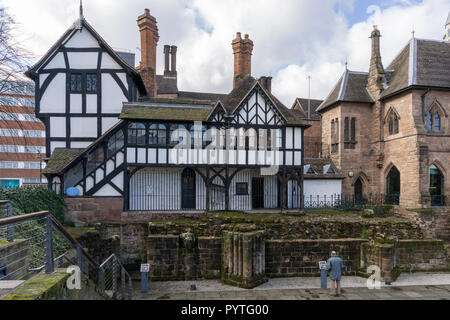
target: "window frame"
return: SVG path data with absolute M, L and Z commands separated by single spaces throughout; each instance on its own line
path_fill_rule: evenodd
M 235 189 L 235 195 L 240 196 L 249 195 L 248 184 L 248 182 L 236 182 Z M 245 188 L 245 192 L 244 190 Z

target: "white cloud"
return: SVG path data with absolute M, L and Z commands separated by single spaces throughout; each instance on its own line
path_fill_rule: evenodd
M 344 70 L 344 61 L 348 59 L 350 69 L 364 71 L 368 69 L 370 50 L 370 34 L 373 24 L 377 24 L 382 33 L 382 49 L 383 61 L 386 66 L 409 40 L 413 26 L 416 31 L 416 37 L 424 38 L 441 39 L 444 30 L 443 26 L 450 6 L 450 0 L 425 0 L 419 4 L 406 0 L 391 1 L 389 5 L 369 6 L 366 20 L 349 26 L 344 14 L 354 11 L 353 1 L 335 0 L 311 1 L 307 0 L 248 0 L 244 1 L 234 0 L 154 0 L 150 2 L 143 0 L 116 1 L 106 0 L 91 0 L 84 3 L 86 18 L 111 46 L 118 49 L 128 49 L 139 54 L 137 48 L 140 44 L 136 18 L 148 6 L 152 15 L 157 18 L 160 35 L 158 51 L 158 71 L 162 72 L 163 65 L 162 48 L 164 44 L 178 45 L 178 60 L 179 88 L 183 90 L 225 92 L 231 91 L 233 71 L 233 58 L 231 42 L 237 31 L 248 33 L 255 44 L 252 69 L 253 76 L 269 75 L 274 77 L 273 91 L 287 106 L 291 105 L 295 97 L 306 97 L 308 93 L 306 74 L 312 74 L 312 98 L 325 98 Z M 41 56 L 56 41 L 78 16 L 78 2 L 73 0 L 0 0 L 0 5 L 5 5 L 19 23 L 30 49 Z M 341 8 L 337 13 L 335 7 Z

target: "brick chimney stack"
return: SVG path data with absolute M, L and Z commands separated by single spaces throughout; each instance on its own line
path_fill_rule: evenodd
M 236 38 L 232 41 L 232 45 L 234 56 L 234 75 L 233 88 L 235 88 L 239 85 L 240 81 L 248 75 L 251 75 L 251 58 L 254 45 L 253 46 L 253 41 L 250 40 L 248 34 L 246 34 L 244 39 L 241 38 L 241 33 L 237 31 Z
M 373 26 L 374 29 L 371 34 L 372 43 L 371 48 L 372 48 L 368 82 L 368 88 L 372 95 L 377 99 L 380 97 L 380 92 L 384 89 L 385 79 L 385 71 L 382 62 L 380 50 L 380 40 L 381 34 L 377 27 L 378 26 Z
M 171 46 L 171 73 L 175 76 L 177 75 L 176 64 L 177 47 L 175 46 Z
M 169 71 L 169 65 L 170 61 L 169 57 L 170 53 L 170 46 L 168 45 L 164 45 L 164 55 L 165 61 L 164 74 L 167 74 Z
M 157 44 L 159 40 L 159 36 L 156 19 L 150 15 L 149 9 L 145 9 L 144 14 L 140 15 L 137 21 L 139 28 L 141 40 L 141 63 L 140 61 L 139 71 L 147 88 L 149 97 L 152 97 L 156 96 L 156 52 Z

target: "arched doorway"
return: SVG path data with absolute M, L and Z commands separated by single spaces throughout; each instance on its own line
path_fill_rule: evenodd
M 400 173 L 394 165 L 390 170 L 386 178 L 386 203 L 391 204 L 397 205 L 399 204 L 400 194 Z
M 355 181 L 354 186 L 354 193 L 355 201 L 358 202 L 362 202 L 363 198 L 363 185 L 360 177 Z
M 429 169 L 429 190 L 431 197 L 431 205 L 434 206 L 443 206 L 445 205 L 444 188 L 444 177 L 441 171 L 435 165 L 431 165 Z
M 195 209 L 196 207 L 196 188 L 195 173 L 193 169 L 187 168 L 182 172 L 182 186 L 181 184 L 182 191 L 181 189 L 182 195 L 182 209 Z

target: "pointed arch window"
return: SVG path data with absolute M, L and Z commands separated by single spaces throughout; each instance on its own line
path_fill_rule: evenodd
M 399 132 L 399 122 L 400 118 L 398 114 L 394 111 L 392 106 L 391 109 L 388 113 L 387 120 L 385 120 L 388 124 L 388 134 L 391 135 L 398 134 Z
M 426 128 L 428 132 L 434 132 L 438 133 L 443 131 L 443 120 L 446 115 L 446 113 L 445 112 L 437 101 L 436 100 L 428 110 L 426 114 Z

